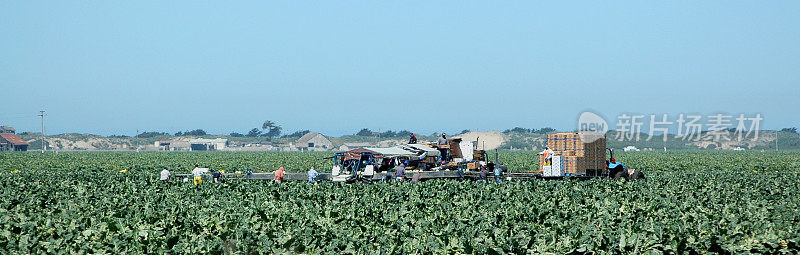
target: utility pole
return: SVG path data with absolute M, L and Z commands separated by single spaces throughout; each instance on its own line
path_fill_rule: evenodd
M 776 137 L 775 141 L 776 145 L 776 151 L 778 151 L 778 134 L 779 132 L 776 128 Z
M 136 133 L 133 138 L 135 143 L 136 148 L 136 152 L 140 152 L 139 151 L 138 139 L 136 139 L 139 133 L 139 131 L 140 130 L 136 129 Z
M 40 110 L 40 114 L 38 116 L 42 117 L 41 118 L 41 123 L 42 141 L 42 152 L 43 154 L 46 150 L 45 132 L 44 125 L 44 118 L 46 115 L 44 110 Z

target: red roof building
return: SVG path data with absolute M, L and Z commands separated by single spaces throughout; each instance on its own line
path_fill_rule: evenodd
M 27 151 L 28 146 L 29 144 L 13 133 L 0 133 L 0 151 Z

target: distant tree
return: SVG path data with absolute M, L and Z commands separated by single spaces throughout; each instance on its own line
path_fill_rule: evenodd
M 183 132 L 181 131 L 179 131 L 175 133 L 174 136 L 183 136 Z
M 279 136 L 282 128 L 272 121 L 266 120 L 262 125 L 262 130 L 267 131 L 261 135 L 261 136 L 270 138 L 271 139 Z
M 358 136 L 372 136 L 373 134 L 373 133 L 370 129 L 364 128 L 357 133 L 355 134 Z
M 410 137 L 412 133 L 412 132 L 405 130 L 401 130 L 403 131 L 400 131 L 396 133 L 396 137 Z
M 459 133 L 462 134 L 468 133 L 471 131 L 467 129 L 463 130 Z
M 557 131 L 554 129 L 549 127 L 545 127 L 535 131 L 535 133 L 541 134 L 545 134 Z
M 207 135 L 207 132 L 201 129 L 194 129 L 196 130 L 188 131 L 184 132 L 183 135 L 184 136 L 202 136 Z
M 787 132 L 791 133 L 798 134 L 798 132 L 796 127 L 792 127 L 790 128 L 784 128 L 780 130 L 783 132 Z
M 163 132 L 144 132 L 135 136 L 137 138 L 150 138 L 160 136 L 167 136 L 170 134 Z
M 236 132 L 233 132 L 228 135 L 231 137 L 244 137 L 244 135 L 240 133 Z
M 520 127 L 515 127 L 515 128 L 508 130 L 506 130 L 502 133 L 530 133 L 535 131 L 532 129 L 528 129 Z
M 386 131 L 379 134 L 379 137 L 386 138 L 390 138 L 398 136 L 396 135 L 398 134 L 393 131 L 389 130 Z
M 311 132 L 308 130 L 300 130 L 302 131 L 297 131 L 288 135 L 283 136 L 285 137 L 292 138 L 299 138 Z
M 254 128 L 250 130 L 246 136 L 249 137 L 257 137 L 261 135 L 261 131 L 257 128 Z

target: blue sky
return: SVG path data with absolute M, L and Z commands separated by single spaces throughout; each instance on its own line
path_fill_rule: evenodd
M 493 2 L 281 1 L 225 2 L 135 1 L 123 3 L 115 1 L 4 1 L 0 3 L 0 88 L 3 94 L 0 122 L 23 131 L 39 131 L 38 110 L 47 110 L 48 133 L 134 134 L 136 130 L 176 132 L 200 127 L 212 133 L 246 132 L 269 118 L 290 131 L 309 129 L 332 135 L 351 134 L 366 126 L 374 130 L 403 129 L 424 133 L 470 130 L 500 130 L 515 127 L 574 129 L 579 113 L 587 109 L 600 113 L 612 124 L 619 113 L 665 114 L 762 113 L 762 128 L 800 127 L 800 14 L 800 1 L 631 1 L 553 2 L 513 1 Z

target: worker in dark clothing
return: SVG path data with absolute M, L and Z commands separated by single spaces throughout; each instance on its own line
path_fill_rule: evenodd
M 394 176 L 396 180 L 397 181 L 401 182 L 405 179 L 404 178 L 406 172 L 405 169 L 405 165 L 401 163 L 395 167 L 395 172 Z
M 486 182 L 489 172 L 486 167 L 481 167 L 481 169 L 479 173 L 479 178 L 478 182 L 481 183 L 486 183 Z
M 417 142 L 417 138 L 415 134 L 412 134 L 410 135 L 409 144 L 416 144 Z
M 214 171 L 212 174 L 213 178 L 213 182 L 216 183 L 218 183 L 220 181 L 221 173 L 218 171 Z
M 448 143 L 446 136 L 447 135 L 443 133 L 438 139 L 437 145 L 439 145 L 439 149 L 441 156 L 442 161 L 445 162 L 449 161 L 448 152 L 449 149 L 447 148 L 442 148 L 449 144 Z

